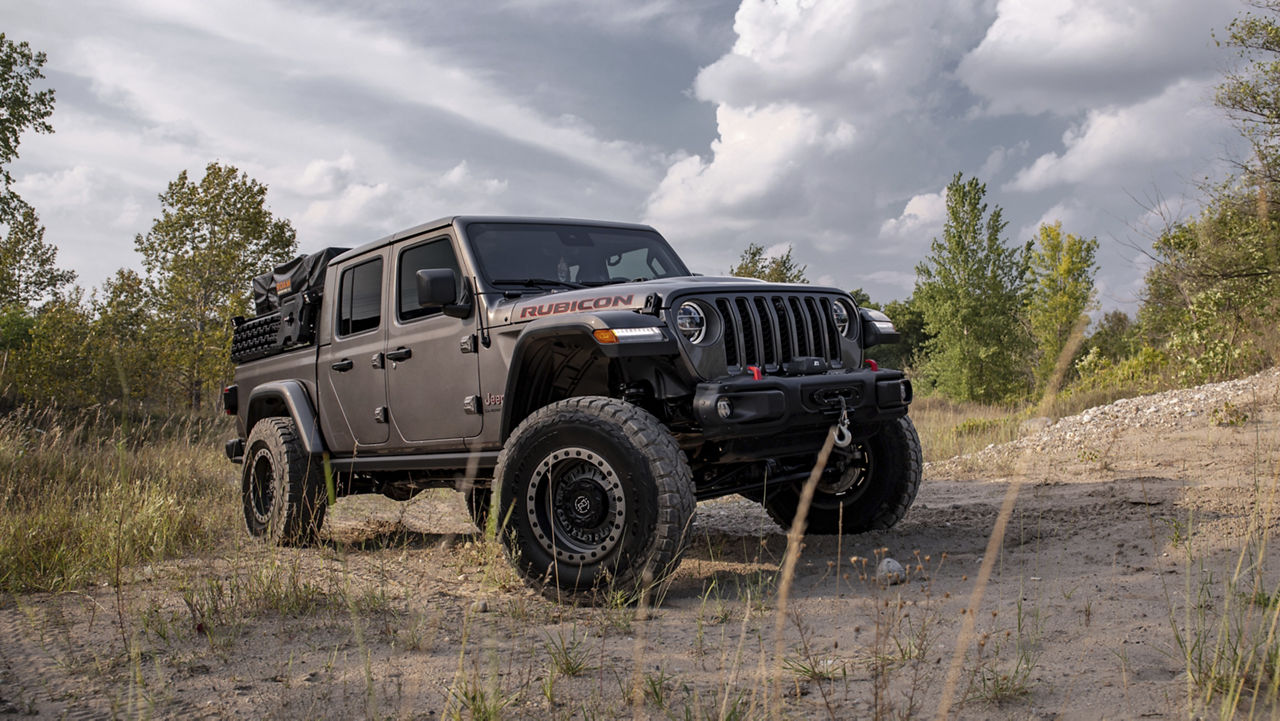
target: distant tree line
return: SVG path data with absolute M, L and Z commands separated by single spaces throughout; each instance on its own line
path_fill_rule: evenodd
M 47 242 L 36 211 L 13 190 L 9 166 L 17 157 L 19 138 L 26 130 L 51 134 L 54 91 L 33 89 L 47 57 L 0 34 L 0 217 L 0 393 L 10 400 L 79 406 L 115 403 L 206 410 L 214 405 L 219 387 L 231 377 L 229 350 L 232 317 L 249 312 L 249 278 L 295 255 L 298 246 L 290 222 L 273 217 L 266 205 L 267 187 L 229 165 L 209 162 L 201 179 L 190 178 L 184 169 L 159 197 L 162 210 L 148 232 L 133 239 L 144 273 L 121 268 L 99 288 L 88 292 L 74 284 L 76 274 L 56 267 L 57 247 Z

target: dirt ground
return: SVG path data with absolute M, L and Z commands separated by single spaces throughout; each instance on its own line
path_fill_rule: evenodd
M 29 595 L 0 601 L 0 716 L 246 718 L 469 717 L 483 705 L 500 706 L 504 718 L 934 718 L 947 702 L 950 718 L 1040 719 L 1171 718 L 1230 715 L 1213 702 L 1204 706 L 1179 639 L 1213 643 L 1215 612 L 1233 605 L 1244 587 L 1276 592 L 1279 564 L 1264 540 L 1280 518 L 1274 506 L 1280 448 L 1280 407 L 1274 375 L 1228 413 L 1186 414 L 1166 426 L 1123 426 L 1079 443 L 1027 444 L 930 465 L 916 503 L 897 528 L 858 537 L 807 537 L 791 593 L 780 657 L 774 656 L 779 573 L 787 538 L 753 503 L 735 498 L 699 504 L 693 544 L 660 606 L 651 613 L 625 606 L 577 608 L 555 604 L 525 589 L 472 529 L 456 493 L 427 493 L 404 505 L 376 498 L 343 499 L 329 516 L 326 545 L 306 549 L 266 549 L 242 540 L 205 557 L 122 571 L 124 582 L 57 596 Z M 968 635 L 963 633 L 996 517 L 1013 492 L 1017 496 Z M 874 566 L 886 555 L 908 566 L 910 581 L 890 586 L 875 579 Z M 1239 716 L 1274 716 L 1274 708 L 1245 699 Z

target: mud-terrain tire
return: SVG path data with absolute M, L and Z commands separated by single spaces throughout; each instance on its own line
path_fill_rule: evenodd
M 487 532 L 487 526 L 492 500 L 492 489 L 476 487 L 464 492 L 464 499 L 469 516 L 482 535 Z
M 323 523 L 327 499 L 322 468 L 303 447 L 294 420 L 284 417 L 270 417 L 257 421 L 248 437 L 242 470 L 242 496 L 247 530 L 252 535 L 277 545 L 304 545 L 315 540 Z
M 911 419 L 905 417 L 884 423 L 877 432 L 852 447 L 861 457 L 861 463 L 852 465 L 837 478 L 824 477 L 820 480 L 807 515 L 807 534 L 854 534 L 892 527 L 904 516 L 917 494 L 922 475 L 922 456 L 919 438 Z M 804 481 L 800 481 L 777 489 L 766 489 L 764 508 L 783 529 L 789 529 L 796 514 Z
M 661 586 L 677 566 L 686 547 L 696 502 L 690 470 L 684 455 L 664 426 L 648 412 L 619 400 L 595 395 L 562 400 L 535 411 L 513 431 L 498 459 L 494 484 L 499 484 L 503 542 L 515 567 L 528 583 L 550 598 L 592 602 L 617 593 L 633 598 Z

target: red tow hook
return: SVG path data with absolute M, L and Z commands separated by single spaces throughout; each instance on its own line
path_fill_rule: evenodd
M 748 366 L 747 369 L 752 373 L 753 380 L 758 381 L 762 379 L 762 372 L 760 367 L 752 365 L 754 366 Z
M 864 364 L 874 372 L 879 371 L 878 363 L 874 360 L 870 359 L 866 359 Z

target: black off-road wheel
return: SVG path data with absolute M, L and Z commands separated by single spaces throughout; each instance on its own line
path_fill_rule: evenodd
M 293 419 L 284 417 L 263 418 L 255 424 L 247 440 L 242 473 L 242 493 L 246 525 L 250 534 L 277 545 L 302 545 L 315 541 L 323 522 L 326 506 L 323 472 L 319 464 L 305 451 Z
M 645 410 L 608 397 L 586 396 L 559 401 L 534 412 L 515 429 L 500 455 L 494 481 L 500 485 L 502 538 L 513 564 L 528 583 L 552 599 L 593 601 L 615 592 L 634 599 L 661 586 L 677 566 L 686 546 L 695 503 L 691 473 L 684 455 L 663 425 Z
M 922 475 L 922 456 L 919 438 L 911 419 L 905 417 L 884 423 L 870 438 L 853 443 L 844 454 L 843 468 L 830 467 L 819 480 L 807 516 L 807 532 L 815 534 L 854 534 L 892 527 L 904 516 L 917 494 Z M 784 529 L 790 528 L 798 509 L 803 481 L 775 489 L 766 487 L 764 506 L 772 518 Z

